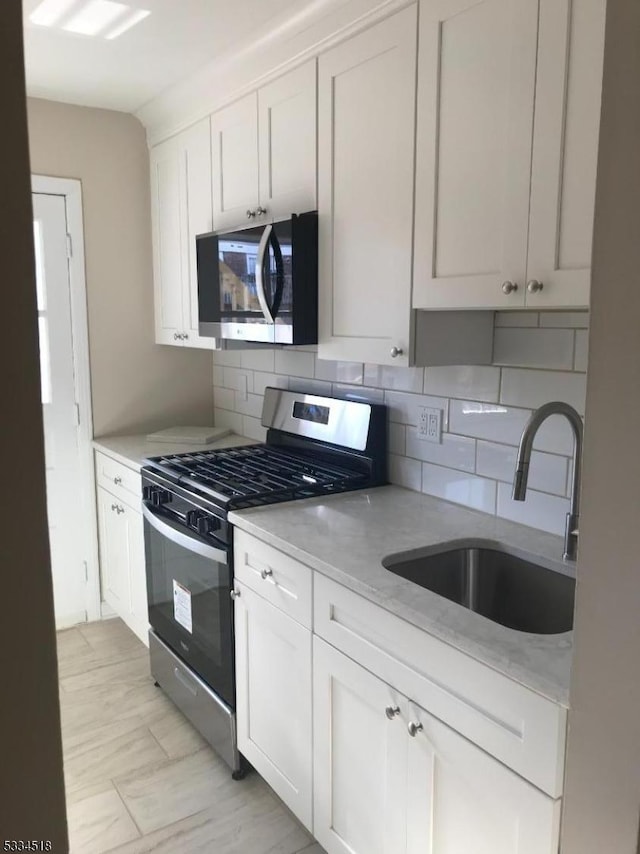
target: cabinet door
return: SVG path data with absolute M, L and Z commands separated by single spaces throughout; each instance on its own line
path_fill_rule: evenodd
M 508 308 L 524 304 L 536 59 L 538 0 L 431 0 L 420 4 L 420 48 L 419 63 L 414 280 L 413 305 L 418 308 Z M 507 294 L 502 289 L 507 281 L 519 286 Z
M 407 811 L 407 854 L 533 854 L 557 854 L 559 839 L 560 800 L 553 800 L 453 730 L 412 703 L 408 707 L 409 722 L 423 727 L 412 738 L 405 729 L 408 738 Z
M 527 305 L 534 307 L 587 307 L 589 302 L 592 240 L 602 80 L 606 0 L 541 0 L 532 174 L 529 249 L 527 279 L 542 283 L 543 289 L 527 293 Z
M 391 712 L 402 700 L 390 687 L 314 635 L 313 641 L 314 785 L 314 835 L 329 854 L 403 854 L 406 849 L 406 809 L 407 733 L 400 716 Z M 391 719 L 385 714 L 389 707 Z
M 319 358 L 408 365 L 411 342 L 411 275 L 416 65 L 416 6 L 397 14 L 322 55 L 319 60 L 319 141 L 318 184 L 319 233 Z M 392 359 L 391 349 L 403 351 Z
M 207 349 L 215 349 L 216 343 L 214 339 L 200 337 L 198 330 L 198 299 L 197 280 L 196 235 L 213 231 L 211 183 L 211 148 L 210 121 L 208 117 L 179 135 L 179 153 L 181 177 L 181 186 L 183 303 L 184 333 L 189 337 L 185 339 L 185 346 Z
M 153 254 L 155 327 L 157 343 L 183 346 L 183 294 L 181 222 L 181 188 L 179 146 L 176 137 L 154 147 L 150 153 L 151 177 L 151 203 Z
M 316 209 L 316 61 L 313 60 L 258 91 L 259 127 L 259 153 L 260 205 L 267 210 L 267 217 L 276 219 Z
M 213 216 L 215 230 L 231 228 L 251 221 L 247 211 L 255 212 L 259 206 L 258 189 L 258 132 L 257 93 L 252 93 L 233 104 L 211 115 Z M 260 216 L 256 215 L 252 220 L 260 222 Z
M 235 603 L 235 626 L 238 744 L 240 750 L 305 826 L 312 830 L 311 632 L 292 619 L 247 587 L 236 582 L 236 588 L 241 594 Z

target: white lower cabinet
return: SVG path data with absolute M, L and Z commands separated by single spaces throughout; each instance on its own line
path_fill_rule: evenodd
M 246 586 L 236 581 L 235 620 L 238 748 L 308 829 L 312 831 L 312 747 L 311 670 L 312 636 L 310 630 Z
M 548 796 L 334 648 L 314 636 L 314 835 L 330 854 L 556 854 L 558 847 L 560 802 Z

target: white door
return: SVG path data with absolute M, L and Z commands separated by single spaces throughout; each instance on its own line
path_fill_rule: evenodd
M 315 636 L 313 640 L 314 770 L 314 835 L 329 854 L 405 854 L 407 816 L 406 809 L 407 731 L 400 715 L 395 713 L 404 698 L 385 683 Z
M 227 229 L 253 222 L 266 221 L 265 214 L 259 213 L 258 128 L 257 93 L 254 92 L 211 116 L 212 186 L 214 227 L 216 231 Z
M 312 776 L 311 659 L 312 637 L 311 632 L 247 587 L 236 582 L 240 597 L 235 600 L 235 622 L 238 748 L 306 827 L 312 831 Z
M 318 70 L 319 354 L 319 358 L 408 365 L 411 342 L 411 275 L 414 169 L 415 92 L 416 82 L 416 6 L 397 14 L 320 56 Z
M 527 306 L 534 308 L 587 307 L 589 303 L 592 239 L 601 99 L 606 0 L 541 0 L 532 173 L 529 248 L 527 278 L 530 283 L 526 294 Z
M 85 516 L 82 500 L 81 470 L 78 437 L 79 411 L 77 405 L 71 308 L 66 209 L 64 196 L 33 193 L 34 234 L 45 449 L 47 502 L 56 623 L 58 628 L 86 620 L 85 532 L 77 530 Z
M 414 283 L 413 304 L 415 308 L 512 308 L 524 305 L 538 18 L 538 0 L 433 0 L 420 5 Z

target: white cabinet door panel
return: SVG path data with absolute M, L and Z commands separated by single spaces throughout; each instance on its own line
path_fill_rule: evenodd
M 527 305 L 533 308 L 588 306 L 602 80 L 606 0 L 541 0 L 533 152 L 529 249 L 527 279 L 543 282 L 542 290 L 527 294 Z
M 236 589 L 241 593 L 235 603 L 235 619 L 238 746 L 240 750 L 306 827 L 312 829 L 311 632 L 283 613 L 247 587 L 236 582 Z
M 386 707 L 397 706 L 398 696 L 390 687 L 314 635 L 314 835 L 329 854 L 401 854 L 405 851 L 406 828 L 406 809 L 404 796 L 406 785 L 406 732 L 398 716 L 389 721 L 385 713 Z
M 536 63 L 537 0 L 436 0 L 421 4 L 420 17 L 414 283 L 413 306 L 419 308 L 508 308 L 523 305 L 528 223 L 531 151 Z M 507 280 L 519 286 L 508 296 L 501 288 Z
M 151 205 L 152 223 L 156 343 L 182 345 L 182 340 L 176 337 L 181 334 L 183 321 L 182 255 L 180 169 L 177 138 L 173 138 L 151 149 L 150 153 L 151 169 Z
M 319 356 L 324 359 L 347 359 L 383 364 L 408 364 L 411 340 L 411 255 L 413 199 L 416 60 L 416 6 L 395 15 L 319 57 L 319 179 L 318 184 L 320 305 Z M 403 350 L 402 355 L 392 360 L 390 352 L 393 347 Z
M 247 210 L 255 211 L 258 206 L 258 132 L 257 95 L 255 92 L 211 115 L 213 220 L 215 230 L 228 229 L 248 222 Z
M 260 204 L 267 209 L 267 218 L 276 219 L 316 209 L 316 63 L 315 59 L 259 90 L 258 95 Z

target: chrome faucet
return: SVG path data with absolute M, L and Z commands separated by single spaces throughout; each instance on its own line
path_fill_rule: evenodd
M 533 413 L 523 431 L 520 442 L 513 486 L 513 499 L 517 501 L 525 501 L 531 453 L 534 439 L 538 429 L 549 416 L 556 414 L 564 415 L 571 425 L 574 436 L 574 459 L 573 478 L 570 509 L 566 518 L 564 545 L 564 559 L 575 560 L 577 552 L 580 495 L 581 461 L 583 437 L 583 426 L 581 417 L 573 407 L 563 401 L 545 403 Z

